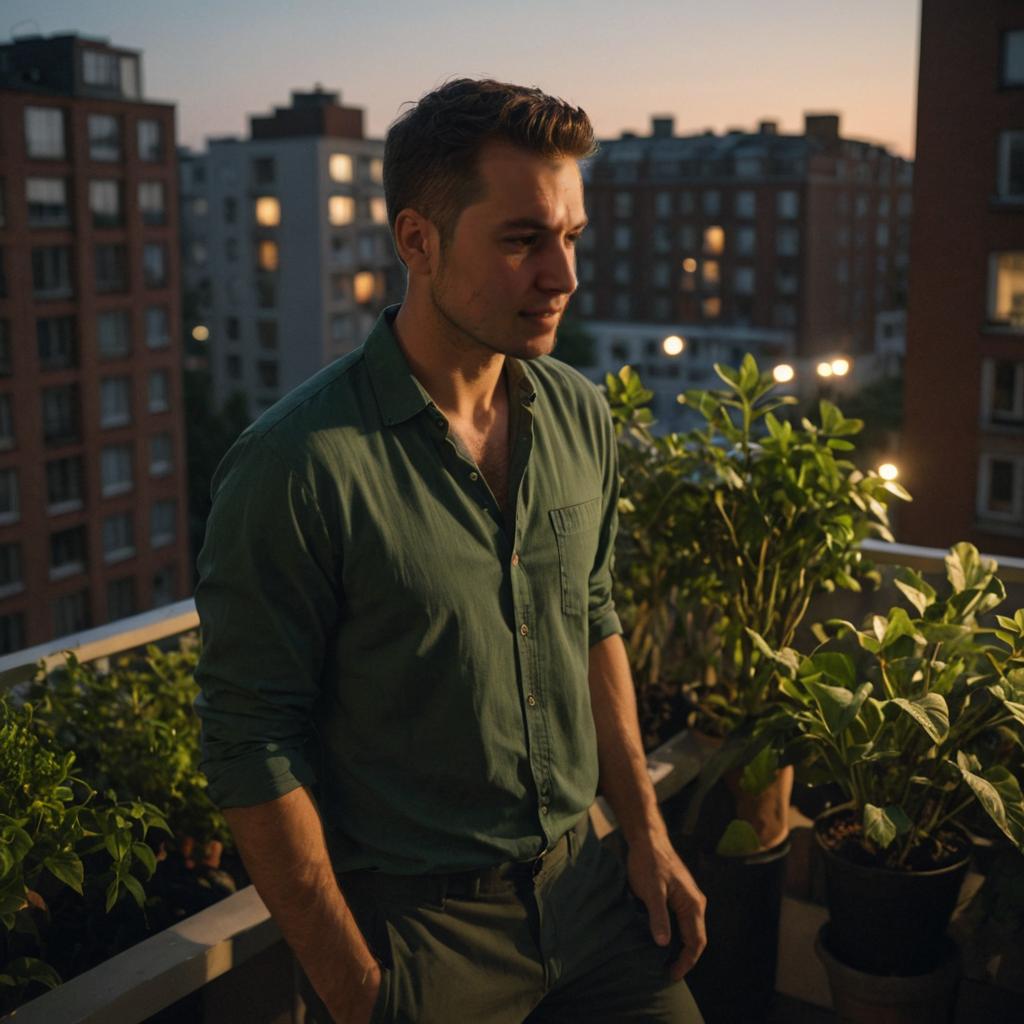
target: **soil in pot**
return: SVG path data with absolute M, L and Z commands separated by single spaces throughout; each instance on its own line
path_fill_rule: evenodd
M 939 836 L 937 842 L 917 850 L 904 870 L 884 866 L 859 842 L 860 824 L 851 808 L 837 808 L 822 815 L 815 823 L 815 835 L 824 860 L 827 898 L 831 922 L 828 944 L 833 954 L 849 967 L 873 974 L 907 976 L 929 973 L 941 963 L 947 948 L 946 931 L 970 860 L 970 843 L 965 835 L 952 830 Z

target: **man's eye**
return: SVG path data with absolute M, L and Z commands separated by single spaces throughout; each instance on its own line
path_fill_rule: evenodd
M 512 244 L 525 245 L 533 245 L 537 240 L 538 237 L 535 233 L 530 235 L 518 236 L 507 238 L 506 241 Z

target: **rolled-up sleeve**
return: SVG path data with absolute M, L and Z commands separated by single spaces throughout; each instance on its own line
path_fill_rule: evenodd
M 198 565 L 200 579 L 195 596 L 201 627 L 202 649 L 195 674 L 201 691 L 195 703 L 202 725 L 202 769 L 208 778 L 211 797 L 221 807 L 246 806 L 268 801 L 315 780 L 312 717 L 320 689 L 326 648 L 337 620 L 336 558 L 324 520 L 308 484 L 284 460 L 264 437 L 248 432 L 233 446 L 218 469 L 213 485 L 213 504 Z
M 589 580 L 588 624 L 588 639 L 591 646 L 611 635 L 622 632 L 621 624 L 615 609 L 613 594 L 613 579 L 615 544 L 618 527 L 619 478 L 617 445 L 610 413 L 601 399 L 603 431 L 600 446 L 603 464 L 603 493 L 601 526 L 599 544 Z

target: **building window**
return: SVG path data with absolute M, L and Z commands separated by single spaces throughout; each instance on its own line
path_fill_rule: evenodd
M 1003 33 L 1002 40 L 1002 54 L 1001 83 L 1005 86 L 1019 86 L 1024 85 L 1024 30 L 1011 30 Z
M 33 297 L 37 299 L 53 299 L 70 297 L 73 291 L 71 273 L 71 251 L 69 247 L 57 246 L 51 247 L 32 248 Z
M 712 260 L 703 260 L 701 266 L 702 282 L 705 289 L 714 291 L 718 288 L 720 281 L 720 265 L 718 261 Z
M 15 444 L 15 434 L 12 401 L 9 394 L 0 395 L 0 451 L 12 449 Z
M 235 224 L 237 221 L 237 214 L 238 206 L 237 199 L 233 197 L 225 197 L 223 201 L 223 219 L 226 224 Z
M 783 256 L 797 256 L 799 253 L 799 230 L 794 227 L 779 227 L 776 233 L 776 250 L 778 255 Z
M 977 498 L 977 512 L 980 518 L 1018 525 L 1024 525 L 1024 461 L 1019 457 L 1010 455 L 982 454 L 980 458 Z
M 627 217 L 632 216 L 633 210 L 633 196 L 631 192 L 625 191 L 615 192 L 613 199 L 613 205 L 614 215 L 620 217 Z
M 275 351 L 278 346 L 277 322 L 274 320 L 259 320 L 257 323 L 257 331 L 260 349 Z
M 257 267 L 260 271 L 273 272 L 278 269 L 279 257 L 279 253 L 277 243 L 272 240 L 266 239 L 262 239 L 257 242 Z
M 276 227 L 280 225 L 281 219 L 281 206 L 279 200 L 272 196 L 263 196 L 256 198 L 254 206 L 254 212 L 256 223 L 265 227 Z
M 353 165 L 351 156 L 347 154 L 336 153 L 330 155 L 328 163 L 328 170 L 329 176 L 333 181 L 340 182 L 349 182 L 353 180 Z
M 69 369 L 78 365 L 74 317 L 69 316 L 38 318 L 37 323 L 37 349 L 41 368 L 45 371 Z
M 164 606 L 174 601 L 174 568 L 169 566 L 163 568 L 154 574 L 152 581 L 152 604 L 154 608 Z
M 164 307 L 148 307 L 145 312 L 146 346 L 151 349 L 158 349 L 168 347 L 170 340 L 168 310 Z
M 705 215 L 712 216 L 716 216 L 719 214 L 721 205 L 721 193 L 717 190 L 708 190 L 702 193 L 702 208 Z
M 120 123 L 117 117 L 103 114 L 89 114 L 87 122 L 87 126 L 90 158 L 94 161 L 101 162 L 116 162 L 121 160 L 121 146 Z
M 122 310 L 117 310 L 100 313 L 97 319 L 98 349 L 101 358 L 119 358 L 128 355 L 130 351 L 130 316 L 128 311 Z
M 628 320 L 631 315 L 631 300 L 629 295 L 623 292 L 619 292 L 614 296 L 613 305 L 614 315 L 617 319 L 624 320 Z
M 653 225 L 653 235 L 652 240 L 654 252 L 663 254 L 671 251 L 672 247 L 672 242 L 670 224 L 659 222 Z
M 798 216 L 799 210 L 799 193 L 792 190 L 781 191 L 776 194 L 776 212 L 779 219 L 794 219 Z
M 257 362 L 257 375 L 260 386 L 264 388 L 275 389 L 278 387 L 279 376 L 278 369 L 278 362 L 271 360 L 261 360 Z
M 778 292 L 784 295 L 794 295 L 798 290 L 799 282 L 797 273 L 790 269 L 778 268 L 776 272 L 776 288 Z
M 756 246 L 756 230 L 752 227 L 741 226 L 737 228 L 734 237 L 735 250 L 738 255 L 747 256 L 751 256 L 755 254 Z
M 1007 360 L 989 360 L 982 363 L 982 410 L 983 420 L 987 425 L 1024 427 L 1024 363 Z
M 225 335 L 228 340 L 235 341 L 240 340 L 240 321 L 238 317 L 226 317 L 225 324 Z
M 736 192 L 734 202 L 734 210 L 736 218 L 753 219 L 756 215 L 756 193 L 753 191 L 745 190 Z
M 85 571 L 86 563 L 86 542 L 85 527 L 81 525 L 55 532 L 50 537 L 50 569 L 49 576 L 51 580 L 63 579 Z
M 271 157 L 257 157 L 252 159 L 251 165 L 252 177 L 253 183 L 257 185 L 267 185 L 275 183 L 276 175 L 275 160 Z
M 878 223 L 876 226 L 876 246 L 880 248 L 884 248 L 888 246 L 889 242 L 889 227 L 887 223 Z
M 95 285 L 97 292 L 104 293 L 122 292 L 128 290 L 127 250 L 124 244 L 103 244 L 95 246 Z
M 54 107 L 45 107 L 25 106 L 24 111 L 25 139 L 27 156 L 31 159 L 62 159 L 66 158 L 64 110 Z
M 0 377 L 9 377 L 12 373 L 11 336 L 10 321 L 5 318 L 0 318 Z
M 382 276 L 369 271 L 362 271 L 354 275 L 352 284 L 354 301 L 359 304 L 365 304 L 373 302 L 379 299 L 383 292 L 383 285 Z
M 144 224 L 151 225 L 163 225 L 166 221 L 165 192 L 164 183 L 157 181 L 145 181 L 138 184 L 138 203 Z
M 130 617 L 136 613 L 135 586 L 135 581 L 132 576 L 109 582 L 107 588 L 107 613 L 108 621 L 115 621 Z
M 613 269 L 613 281 L 617 284 L 626 285 L 630 283 L 631 275 L 631 264 L 629 260 L 623 259 L 619 259 L 614 262 Z
M 190 204 L 191 213 L 196 218 L 205 218 L 208 213 L 208 200 L 204 197 L 198 196 L 191 199 Z
M 166 370 L 156 370 L 150 372 L 148 379 L 148 411 L 152 413 L 158 413 L 166 411 L 170 408 L 170 384 L 169 375 Z
M 51 516 L 79 509 L 83 505 L 82 468 L 81 457 L 75 456 L 50 461 L 46 465 L 47 495 L 47 511 Z
M 763 162 L 761 157 L 757 156 L 741 155 L 736 155 L 734 162 L 734 172 L 737 177 L 751 178 L 760 176 L 762 173 Z
M 0 525 L 5 525 L 17 522 L 20 516 L 18 478 L 16 468 L 0 469 Z
M 101 384 L 101 404 L 100 427 L 105 428 L 121 426 L 129 424 L 131 420 L 130 403 L 130 378 L 124 377 L 102 379 Z
M 166 249 L 164 245 L 159 243 L 149 243 L 143 246 L 143 258 L 144 280 L 147 287 L 153 288 L 164 287 L 167 283 L 167 272 Z
M 0 597 L 8 597 L 20 592 L 24 589 L 22 570 L 21 547 L 16 543 L 0 544 Z
M 241 359 L 238 355 L 230 354 L 226 358 L 226 373 L 229 379 L 234 380 L 240 380 L 242 377 L 242 368 Z
M 652 282 L 655 288 L 660 288 L 662 289 L 671 287 L 671 272 L 672 266 L 669 262 L 661 260 L 653 264 L 652 269 Z
M 89 628 L 91 622 L 90 618 L 87 591 L 82 591 L 56 598 L 53 605 L 54 625 L 56 637 L 65 637 Z
M 743 266 L 744 267 L 737 267 L 734 272 L 734 289 L 737 294 L 750 295 L 754 294 L 755 290 L 755 268 Z
M 140 160 L 150 162 L 160 162 L 163 158 L 162 134 L 160 121 L 148 119 L 140 119 L 137 124 L 137 136 L 138 156 Z
M 796 307 L 791 303 L 778 303 L 774 306 L 773 317 L 774 326 L 781 328 L 791 328 L 796 326 Z
M 6 654 L 16 652 L 25 646 L 24 613 L 14 613 L 0 616 L 0 654 Z
M 705 319 L 716 319 L 721 316 L 722 304 L 721 298 L 716 296 L 704 298 L 702 305 L 702 314 Z
M 43 404 L 43 428 L 44 444 L 51 446 L 73 443 L 79 440 L 78 419 L 78 401 L 77 390 L 74 385 L 66 385 L 45 389 L 42 394 Z
M 255 284 L 257 307 L 261 309 L 272 309 L 276 307 L 276 290 L 274 278 L 266 274 L 260 274 L 256 279 Z
M 151 524 L 150 543 L 153 548 L 165 546 L 174 542 L 176 533 L 176 505 L 173 500 L 155 501 L 151 508 Z
M 622 251 L 627 250 L 631 247 L 632 241 L 631 228 L 627 225 L 619 225 L 614 226 L 613 237 L 613 247 L 617 250 Z
M 386 201 L 384 197 L 371 197 L 369 201 L 369 209 L 370 219 L 377 224 L 387 224 L 387 212 Z
M 999 136 L 997 190 L 998 196 L 1003 199 L 1024 200 L 1024 131 L 1004 131 Z
M 71 213 L 67 195 L 67 181 L 61 178 L 27 178 L 26 183 L 26 194 L 28 213 L 28 222 L 30 227 L 62 227 L 71 224 Z
M 328 218 L 330 225 L 339 226 L 347 225 L 353 222 L 355 217 L 355 200 L 350 196 L 333 195 L 328 197 Z
M 82 52 L 82 69 L 83 81 L 90 86 L 120 91 L 120 76 L 117 56 L 108 52 L 87 49 Z
M 101 472 L 101 493 L 103 497 L 109 497 L 129 492 L 133 489 L 133 476 L 132 447 L 128 444 L 104 446 L 101 452 L 100 466 Z
M 122 561 L 135 555 L 133 520 L 131 513 L 119 513 L 104 518 L 102 527 L 103 549 L 104 563 L 111 564 Z
M 718 255 L 724 253 L 725 243 L 725 233 L 722 227 L 718 226 L 711 226 L 704 229 L 703 242 L 703 250 L 705 254 Z
M 173 441 L 170 434 L 163 433 L 152 436 L 149 440 L 149 476 L 154 477 L 168 476 L 173 470 Z
M 122 223 L 122 207 L 120 193 L 120 183 L 114 180 L 92 180 L 89 184 L 89 204 L 94 227 L 108 227 L 117 226 Z
M 697 247 L 697 234 L 695 226 L 691 225 L 683 225 L 680 229 L 679 239 L 681 249 L 687 254 L 695 252 Z
M 1009 327 L 1016 330 L 1024 330 L 1024 252 L 997 252 L 990 255 L 989 306 L 989 321 L 994 324 Z
M 369 158 L 367 166 L 367 178 L 371 184 L 383 184 L 383 160 L 380 158 Z

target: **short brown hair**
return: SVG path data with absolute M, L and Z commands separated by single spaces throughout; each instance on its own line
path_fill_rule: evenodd
M 403 209 L 412 208 L 432 222 L 439 231 L 443 248 L 450 241 L 461 210 L 481 197 L 482 188 L 478 173 L 478 156 L 484 144 L 501 140 L 545 157 L 571 157 L 579 159 L 592 155 L 597 148 L 591 123 L 585 111 L 539 90 L 495 81 L 460 78 L 449 82 L 424 96 L 390 126 L 385 142 L 383 176 L 389 223 L 394 234 L 396 218 Z

